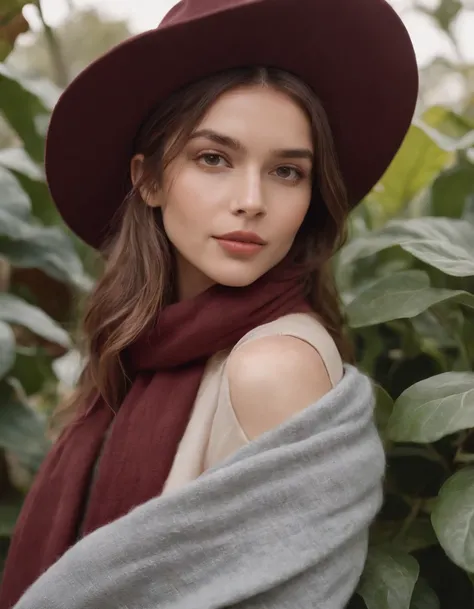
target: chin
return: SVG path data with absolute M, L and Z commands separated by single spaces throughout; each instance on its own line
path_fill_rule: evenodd
M 268 269 L 258 270 L 249 268 L 245 269 L 242 269 L 224 272 L 224 271 L 213 274 L 212 279 L 219 284 L 228 287 L 245 287 L 250 285 L 256 281 L 266 273 Z

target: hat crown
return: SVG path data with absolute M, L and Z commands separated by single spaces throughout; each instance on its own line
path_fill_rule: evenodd
M 246 4 L 252 4 L 261 0 L 182 0 L 171 8 L 165 16 L 158 27 L 158 29 L 202 18 L 213 14 L 242 6 Z

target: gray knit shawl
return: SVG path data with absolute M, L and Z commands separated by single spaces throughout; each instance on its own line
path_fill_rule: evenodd
M 385 461 L 381 443 L 373 422 L 373 392 L 370 380 L 352 366 L 346 366 L 342 381 L 323 398 L 283 424 L 240 449 L 231 457 L 180 490 L 150 500 L 123 517 L 83 538 L 34 583 L 16 605 L 14 609 L 213 609 L 229 607 L 241 609 L 342 609 L 355 590 L 366 560 L 369 526 L 381 506 Z

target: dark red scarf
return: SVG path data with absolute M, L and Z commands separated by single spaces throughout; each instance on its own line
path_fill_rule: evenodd
M 186 428 L 207 359 L 218 351 L 230 348 L 253 328 L 289 313 L 308 311 L 298 273 L 281 264 L 249 287 L 236 289 L 215 286 L 194 299 L 169 306 L 161 313 L 156 327 L 136 342 L 127 352 L 134 381 L 116 416 L 99 396 L 80 418 L 64 432 L 46 458 L 25 501 L 11 544 L 0 595 L 0 609 L 10 609 L 30 585 L 76 541 L 80 529 L 85 534 L 123 515 L 136 506 L 160 494 L 171 468 L 178 445 Z M 97 471 L 89 497 L 88 492 L 92 472 L 107 431 L 112 422 L 110 433 L 104 444 Z

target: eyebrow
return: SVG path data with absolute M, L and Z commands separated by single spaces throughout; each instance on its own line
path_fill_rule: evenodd
M 204 138 L 229 148 L 236 151 L 246 151 L 245 147 L 240 142 L 229 136 L 217 132 L 211 129 L 201 129 L 192 133 L 189 139 L 191 140 L 199 138 Z M 271 151 L 275 156 L 280 158 L 307 159 L 312 162 L 314 158 L 313 152 L 307 148 L 297 148 L 293 149 L 275 149 Z

